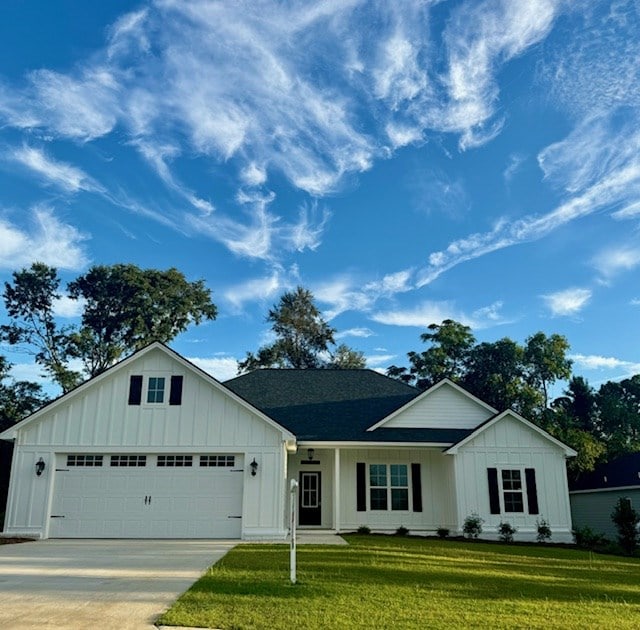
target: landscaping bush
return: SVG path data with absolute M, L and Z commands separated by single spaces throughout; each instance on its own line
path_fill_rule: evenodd
M 577 546 L 586 549 L 591 550 L 602 549 L 608 546 L 609 542 L 603 533 L 595 533 L 592 529 L 587 526 L 582 527 L 576 527 L 572 532 Z
M 552 532 L 548 522 L 542 517 L 536 521 L 537 535 L 537 541 L 540 543 L 544 543 L 549 541 L 552 536 Z
M 371 533 L 371 529 L 367 526 L 366 525 L 362 525 L 357 529 L 357 533 L 363 535 L 367 535 Z
M 450 532 L 449 528 L 441 527 L 439 527 L 436 531 L 438 537 L 442 539 L 444 539 L 448 537 L 450 533 Z
M 395 533 L 395 535 L 400 536 L 405 536 L 409 534 L 409 529 L 401 525 L 397 529 Z
M 472 538 L 477 539 L 479 535 L 483 532 L 482 525 L 484 521 L 477 513 L 473 513 L 464 519 L 463 532 L 468 538 Z
M 639 537 L 638 526 L 640 522 L 640 514 L 632 508 L 631 501 L 627 498 L 620 498 L 612 513 L 611 518 L 616 526 L 618 533 L 618 541 L 625 554 L 629 555 L 633 555 L 638 545 Z
M 501 522 L 497 528 L 499 535 L 499 537 L 502 542 L 509 543 L 513 542 L 514 535 L 518 530 L 508 522 Z

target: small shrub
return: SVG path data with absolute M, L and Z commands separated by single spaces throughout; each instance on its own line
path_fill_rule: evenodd
M 513 542 L 514 535 L 518 530 L 508 522 L 501 522 L 497 528 L 499 535 L 499 537 L 502 542 L 509 543 Z
M 409 533 L 409 529 L 401 525 L 397 529 L 395 533 L 396 536 L 407 536 Z
M 473 513 L 465 518 L 463 526 L 463 533 L 469 538 L 473 538 L 477 539 L 482 532 L 482 524 L 484 521 L 477 513 Z
M 362 525 L 358 527 L 357 532 L 359 534 L 363 535 L 367 535 L 371 533 L 371 529 L 367 526 L 366 525 Z
M 436 531 L 438 537 L 442 539 L 444 539 L 448 537 L 450 533 L 450 532 L 449 528 L 441 527 L 439 527 Z
M 629 555 L 633 555 L 638 545 L 640 534 L 638 531 L 638 525 L 640 522 L 640 514 L 632 508 L 631 501 L 627 498 L 620 498 L 611 515 L 611 519 L 614 523 L 618 532 L 618 541 L 625 554 Z
M 540 543 L 544 543 L 549 541 L 552 536 L 552 532 L 549 523 L 542 517 L 536 521 L 537 535 L 537 541 Z
M 603 533 L 595 533 L 592 529 L 587 526 L 583 527 L 576 527 L 572 532 L 577 546 L 584 549 L 593 550 L 607 546 L 608 541 Z

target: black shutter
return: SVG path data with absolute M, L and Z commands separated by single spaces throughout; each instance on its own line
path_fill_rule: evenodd
M 525 471 L 526 488 L 527 492 L 528 510 L 529 514 L 539 514 L 539 510 L 537 496 L 537 490 L 535 469 L 531 468 L 526 468 Z
M 171 375 L 170 395 L 169 404 L 172 405 L 181 405 L 182 397 L 183 375 Z
M 487 468 L 488 481 L 489 489 L 490 511 L 491 514 L 500 514 L 500 503 L 497 468 Z
M 131 405 L 140 405 L 141 403 L 143 378 L 142 375 L 130 375 L 130 382 L 128 404 Z
M 366 511 L 366 463 L 356 463 L 357 473 L 357 511 Z
M 413 508 L 413 512 L 422 512 L 422 501 L 421 478 L 421 467 L 419 463 L 412 463 L 411 466 L 412 490 Z

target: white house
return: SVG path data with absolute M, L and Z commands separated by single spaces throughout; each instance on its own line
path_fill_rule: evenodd
M 544 518 L 551 526 L 554 542 L 571 540 L 571 522 L 565 460 L 576 452 L 512 411 L 498 412 L 448 380 L 424 392 L 369 370 L 258 370 L 222 384 L 162 344 L 154 343 L 46 406 L 2 434 L 1 439 L 16 440 L 4 533 L 63 538 L 283 538 L 287 535 L 288 479 L 299 480 L 299 526 L 349 532 L 364 524 L 373 530 L 394 531 L 402 525 L 414 533 L 432 533 L 441 526 L 460 534 L 465 518 L 475 512 L 483 518 L 486 537 L 494 537 L 501 520 L 515 526 L 521 539 L 535 538 L 537 519 Z

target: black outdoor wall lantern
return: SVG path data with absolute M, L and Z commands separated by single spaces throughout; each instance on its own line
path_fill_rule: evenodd
M 315 450 L 313 448 L 309 448 L 307 451 L 308 458 L 310 461 L 314 459 Z
M 251 476 L 256 476 L 258 467 L 258 463 L 255 459 L 255 456 L 250 464 L 251 472 Z
M 45 463 L 41 456 L 38 461 L 37 461 L 35 465 L 36 473 L 37 476 L 41 476 L 45 468 Z

